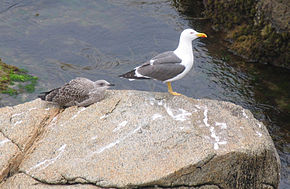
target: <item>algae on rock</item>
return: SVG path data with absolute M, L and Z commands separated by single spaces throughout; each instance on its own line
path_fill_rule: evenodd
M 205 15 L 211 19 L 214 25 L 213 28 L 227 32 L 226 39 L 231 42 L 229 48 L 235 52 L 251 61 L 255 62 L 268 63 L 273 65 L 290 69 L 290 60 L 289 58 L 290 46 L 288 42 L 290 37 L 289 26 L 290 19 L 289 14 L 281 12 L 281 14 L 278 14 L 277 11 L 282 11 L 289 6 L 289 3 L 285 3 L 278 1 L 270 1 L 264 0 L 258 2 L 254 0 L 237 0 L 233 1 L 223 0 L 209 0 L 204 1 L 206 10 L 204 12 Z M 282 7 L 279 9 L 274 7 Z M 280 15 L 275 17 L 272 15 Z
M 14 95 L 24 92 L 30 92 L 30 93 L 34 91 L 36 83 L 38 78 L 34 76 L 29 75 L 26 70 L 17 68 L 17 67 L 10 65 L 9 65 L 5 63 L 0 59 L 0 92 L 5 94 Z

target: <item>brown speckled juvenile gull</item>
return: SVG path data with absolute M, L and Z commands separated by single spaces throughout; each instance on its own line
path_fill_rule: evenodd
M 64 85 L 64 86 L 57 88 L 47 92 L 43 92 L 41 95 L 37 96 L 43 100 L 53 102 L 63 107 L 68 107 L 77 105 L 78 106 L 88 106 L 103 99 L 105 94 L 105 90 L 109 88 L 109 87 L 114 85 L 104 80 L 99 80 L 95 81 L 95 82 L 88 79 L 87 78 L 77 77 Z

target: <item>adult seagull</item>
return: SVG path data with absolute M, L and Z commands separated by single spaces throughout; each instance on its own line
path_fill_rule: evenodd
M 177 49 L 173 51 L 169 51 L 159 54 L 143 64 L 135 68 L 131 71 L 119 76 L 119 77 L 131 79 L 153 79 L 162 81 L 167 84 L 168 88 L 168 92 L 173 95 L 182 95 L 172 90 L 171 82 L 178 80 L 182 78 L 189 72 L 193 65 L 194 61 L 193 51 L 192 46 L 192 41 L 200 37 L 205 38 L 208 36 L 204 33 L 200 33 L 192 29 L 186 29 L 181 33 L 179 43 Z

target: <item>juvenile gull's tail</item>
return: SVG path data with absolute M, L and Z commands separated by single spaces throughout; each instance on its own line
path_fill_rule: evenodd
M 53 97 L 59 92 L 57 91 L 61 88 L 55 88 L 57 89 L 53 89 L 47 92 L 43 92 L 39 95 L 37 96 L 43 100 L 50 101 L 52 101 Z

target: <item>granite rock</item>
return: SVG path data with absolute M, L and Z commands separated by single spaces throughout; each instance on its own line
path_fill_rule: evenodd
M 4 159 L 0 163 L 8 168 L 1 172 L 2 181 L 0 188 L 10 188 L 21 186 L 28 188 L 38 187 L 66 188 L 66 186 L 87 188 L 96 187 L 128 188 L 143 187 L 164 187 L 173 188 L 177 187 L 194 188 L 278 188 L 280 175 L 280 162 L 272 140 L 263 124 L 255 119 L 250 111 L 231 103 L 204 99 L 194 99 L 183 96 L 172 96 L 168 94 L 137 91 L 116 91 L 112 90 L 107 92 L 105 99 L 88 107 L 72 107 L 62 110 L 38 99 L 21 105 L 0 109 L 1 126 L 1 131 L 6 136 L 0 136 L 0 144 L 10 145 L 14 147 L 15 151 L 7 151 L 4 146 L 0 146 L 0 151 Z M 11 163 L 16 165 L 6 166 Z

